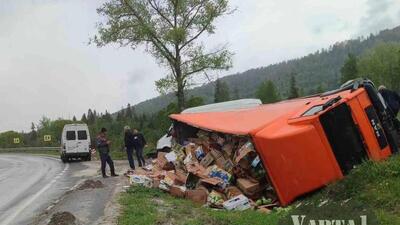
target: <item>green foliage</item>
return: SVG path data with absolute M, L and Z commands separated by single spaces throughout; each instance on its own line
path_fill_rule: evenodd
M 217 80 L 215 83 L 214 100 L 215 103 L 228 101 L 232 99 L 230 99 L 229 89 L 228 85 L 224 82 L 219 79 L 217 79 Z
M 375 85 L 384 85 L 391 89 L 398 91 L 400 90 L 400 43 L 381 43 L 374 48 L 364 53 L 359 60 L 358 68 L 361 75 L 369 78 L 374 81 Z
M 205 104 L 204 101 L 204 99 L 200 97 L 191 96 L 191 98 L 187 101 L 186 105 L 188 108 L 200 106 Z
M 256 96 L 265 104 L 269 103 L 273 103 L 279 101 L 280 99 L 279 94 L 274 84 L 271 80 L 266 80 L 268 81 L 263 82 L 258 88 L 256 92 Z
M 347 58 L 349 53 L 351 53 L 358 57 L 370 49 L 374 48 L 379 43 L 400 42 L 400 26 L 396 28 L 382 31 L 378 34 L 337 43 L 329 47 L 299 58 L 258 68 L 251 69 L 241 73 L 234 74 L 220 78 L 233 90 L 237 87 L 239 98 L 254 98 L 256 90 L 262 81 L 269 80 L 273 81 L 275 85 L 280 92 L 282 99 L 287 99 L 290 81 L 290 75 L 292 71 L 296 71 L 296 79 L 298 87 L 302 89 L 305 94 L 316 93 L 316 90 L 320 84 L 323 90 L 330 90 L 338 88 L 341 83 L 340 70 Z M 174 94 L 169 94 L 150 99 L 134 106 L 138 113 L 154 113 L 164 108 L 170 103 L 176 100 Z M 191 89 L 186 92 L 190 95 L 199 96 L 203 98 L 206 104 L 214 103 L 214 82 Z M 370 76 L 361 72 L 359 67 L 360 76 Z
M 358 73 L 357 63 L 357 59 L 355 55 L 351 54 L 348 54 L 348 57 L 345 62 L 343 66 L 340 71 L 341 73 L 341 83 L 344 83 L 350 80 L 352 80 L 356 78 L 358 78 L 359 74 Z
M 302 206 L 297 209 L 303 214 L 307 208 L 313 209 L 314 213 L 324 211 L 325 207 L 332 205 L 341 205 L 343 210 L 361 212 L 372 210 L 378 218 L 381 224 L 399 224 L 400 220 L 400 162 L 399 156 L 394 156 L 383 162 L 375 162 L 369 161 L 365 162 L 352 171 L 345 179 L 330 185 L 326 188 L 316 193 L 309 198 L 302 201 Z M 327 204 L 322 208 L 317 206 L 323 201 L 327 201 Z
M 168 75 L 156 82 L 157 89 L 162 93 L 175 92 L 178 99 L 178 106 L 181 111 L 184 107 L 185 101 L 185 89 L 189 87 L 195 75 L 213 70 L 225 70 L 231 67 L 231 53 L 223 46 L 208 50 L 202 42 L 197 40 L 202 36 L 214 34 L 216 19 L 232 12 L 228 5 L 228 0 L 181 0 L 173 1 L 151 0 L 147 1 L 137 0 L 107 0 L 97 11 L 107 22 L 98 24 L 98 33 L 91 41 L 100 47 L 110 44 L 116 43 L 122 46 L 128 46 L 135 49 L 139 45 L 146 46 L 146 51 L 154 57 L 160 65 L 167 67 L 171 71 Z
M 7 148 L 17 147 L 21 147 L 25 145 L 24 144 L 25 142 L 22 134 L 12 131 L 8 131 L 0 134 L 0 147 Z M 19 137 L 20 143 L 14 143 L 14 139 Z
M 96 111 L 88 110 L 88 115 L 92 115 L 91 124 L 88 124 L 92 142 L 102 127 L 107 128 L 109 138 L 112 142 L 112 156 L 116 158 L 121 158 L 125 157 L 123 138 L 123 128 L 127 125 L 138 130 L 143 133 L 148 143 L 149 147 L 145 149 L 145 153 L 154 150 L 157 140 L 165 134 L 171 125 L 169 115 L 180 112 L 176 103 L 172 103 L 165 108 L 154 114 L 145 114 L 137 115 L 133 107 L 127 107 L 131 109 L 131 113 L 127 110 L 122 110 L 118 112 L 115 118 L 106 110 L 104 114 L 98 115 Z M 39 122 L 38 126 L 32 123 L 30 132 L 26 134 L 9 131 L 11 132 L 0 133 L 0 148 L 9 147 L 38 147 L 51 146 L 53 147 L 60 146 L 62 130 L 65 124 L 76 123 L 83 123 L 83 121 L 75 121 L 59 119 L 55 120 L 51 120 L 44 116 Z M 204 104 L 204 100 L 200 97 L 191 96 L 186 103 L 187 107 L 196 107 Z M 44 135 L 52 135 L 52 142 L 44 142 Z M 13 139 L 18 137 L 20 138 L 21 143 L 17 144 L 13 144 Z M 86 118 L 85 113 L 81 118 Z
M 290 83 L 289 90 L 288 99 L 292 99 L 297 98 L 300 96 L 298 87 L 297 86 L 296 79 L 294 74 L 292 74 L 290 79 Z
M 86 115 L 87 114 L 83 114 L 80 121 L 84 122 L 82 123 L 87 123 L 88 121 Z
M 134 116 L 132 108 L 130 104 L 128 104 L 126 109 L 125 110 L 125 118 L 130 119 L 132 119 Z
M 233 89 L 232 100 L 236 100 L 240 99 L 240 95 L 238 87 L 235 86 L 234 91 Z

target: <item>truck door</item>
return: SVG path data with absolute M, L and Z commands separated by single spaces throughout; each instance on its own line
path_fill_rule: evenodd
M 350 108 L 347 104 L 343 103 L 320 116 L 320 121 L 338 163 L 344 175 L 348 174 L 349 171 L 355 167 L 353 166 L 360 164 L 363 160 L 367 158 L 367 154 L 363 143 L 361 135 L 357 127 L 354 122 L 352 117 Z

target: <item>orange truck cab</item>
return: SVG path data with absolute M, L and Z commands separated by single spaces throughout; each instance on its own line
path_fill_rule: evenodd
M 268 104 L 248 109 L 223 112 L 217 112 L 182 114 L 175 114 L 170 116 L 175 123 L 188 125 L 194 128 L 241 136 L 250 136 L 267 172 L 268 179 L 273 187 L 281 205 L 288 205 L 300 196 L 316 190 L 344 177 L 352 169 L 366 159 L 377 161 L 385 159 L 394 153 L 398 151 L 397 134 L 394 118 L 381 97 L 376 90 L 372 82 L 360 79 L 346 84 L 342 88 L 319 95 Z

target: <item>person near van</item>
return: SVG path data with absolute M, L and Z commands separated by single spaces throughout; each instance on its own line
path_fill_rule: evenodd
M 381 85 L 378 89 L 379 93 L 380 93 L 390 109 L 394 115 L 394 117 L 397 117 L 397 115 L 400 109 L 400 98 L 399 94 L 394 91 L 387 89 L 385 86 Z
M 109 147 L 111 143 L 112 142 L 108 140 L 107 135 L 107 129 L 105 128 L 101 128 L 101 130 L 96 139 L 96 144 L 97 150 L 99 153 L 101 161 L 101 170 L 103 178 L 107 178 L 106 171 L 105 172 L 106 166 L 106 164 L 108 164 L 110 168 L 111 176 L 116 177 L 114 176 L 118 176 L 115 172 L 114 164 L 112 159 L 110 155 L 109 154 Z
M 133 156 L 133 150 L 135 146 L 134 140 L 134 136 L 132 132 L 132 131 L 129 126 L 125 126 L 124 129 L 124 135 L 125 133 L 124 141 L 126 150 L 129 163 L 131 169 L 134 170 L 135 170 L 135 166 Z
M 147 145 L 144 136 L 136 129 L 134 129 L 133 132 L 134 146 L 136 151 L 136 155 L 138 160 L 139 167 L 145 166 L 145 160 L 143 156 L 143 148 Z

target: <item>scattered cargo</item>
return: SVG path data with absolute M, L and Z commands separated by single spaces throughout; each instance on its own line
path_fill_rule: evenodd
M 158 187 L 178 197 L 184 197 L 202 204 L 207 203 L 210 207 L 240 210 L 251 208 L 267 213 L 274 207 L 288 205 L 298 197 L 323 187 L 330 183 L 342 178 L 365 159 L 382 160 L 397 152 L 398 146 L 398 130 L 395 124 L 396 120 L 390 113 L 371 82 L 366 80 L 357 80 L 348 83 L 340 89 L 319 95 L 280 102 L 247 109 L 235 110 L 224 112 L 212 112 L 177 114 L 169 116 L 174 122 L 173 145 L 170 153 L 159 152 L 151 171 L 145 171 L 143 175 L 160 182 Z

